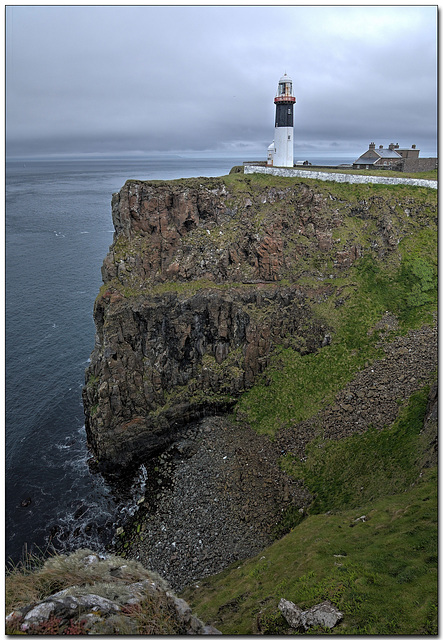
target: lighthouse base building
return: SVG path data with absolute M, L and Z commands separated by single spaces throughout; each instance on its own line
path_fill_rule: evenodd
M 276 106 L 275 115 L 275 128 L 274 141 L 268 148 L 267 164 L 270 166 L 285 167 L 293 167 L 293 106 L 297 99 L 292 94 L 292 80 L 285 74 L 279 81 L 277 94 L 273 100 Z

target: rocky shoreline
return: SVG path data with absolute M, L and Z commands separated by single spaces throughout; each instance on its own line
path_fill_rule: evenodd
M 157 571 L 178 591 L 201 578 L 219 572 L 234 561 L 255 555 L 272 542 L 274 529 L 288 507 L 304 508 L 311 498 L 305 490 L 281 471 L 278 464 L 279 452 L 266 437 L 257 435 L 248 426 L 234 423 L 227 417 L 215 416 L 189 426 L 182 439 L 151 462 L 157 472 L 151 479 L 155 486 L 148 486 L 146 498 L 121 540 L 131 539 L 126 555 Z

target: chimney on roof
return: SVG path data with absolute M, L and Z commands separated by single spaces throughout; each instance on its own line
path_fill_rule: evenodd
M 369 145 L 369 149 L 375 149 L 375 143 L 373 142 L 372 141 Z
M 414 143 L 412 146 L 412 149 L 416 149 L 416 145 Z
M 390 143 L 389 146 L 389 150 L 391 150 L 391 151 L 395 149 L 396 148 L 394 143 Z
M 379 145 L 379 149 L 383 149 L 383 145 Z

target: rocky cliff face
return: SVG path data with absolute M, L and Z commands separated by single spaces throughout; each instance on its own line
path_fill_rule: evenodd
M 248 389 L 265 369 L 274 350 L 280 346 L 295 348 L 302 354 L 316 351 L 329 342 L 331 329 L 316 313 L 315 304 L 328 298 L 334 279 L 342 276 L 366 248 L 373 248 L 382 260 L 394 252 L 400 239 L 408 234 L 411 217 L 417 222 L 428 203 L 399 198 L 399 193 L 371 196 L 367 186 L 356 188 L 346 197 L 339 197 L 325 187 L 261 177 L 229 176 L 222 178 L 180 180 L 168 182 L 128 181 L 111 202 L 115 236 L 102 270 L 104 284 L 95 304 L 96 341 L 83 392 L 88 440 L 102 472 L 117 473 L 168 445 L 183 424 L 208 414 L 228 409 L 242 391 Z

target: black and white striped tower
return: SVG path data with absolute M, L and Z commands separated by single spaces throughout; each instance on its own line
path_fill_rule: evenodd
M 283 167 L 293 167 L 293 106 L 297 99 L 292 94 L 292 79 L 285 74 L 279 79 L 277 95 L 274 100 L 276 106 L 275 121 L 274 154 L 273 165 Z

